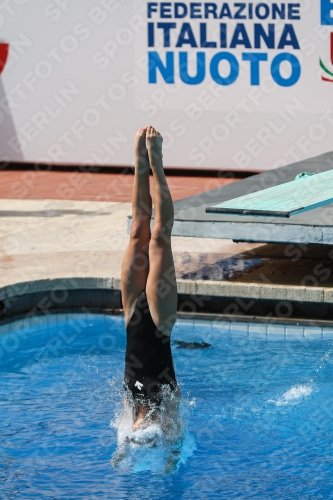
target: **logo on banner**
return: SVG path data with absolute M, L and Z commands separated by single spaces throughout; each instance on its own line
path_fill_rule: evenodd
M 263 67 L 268 66 L 272 80 L 280 87 L 290 87 L 297 83 L 301 75 L 301 63 L 297 55 L 300 48 L 297 33 L 301 18 L 300 4 L 267 2 L 250 3 L 208 2 L 197 3 L 173 2 L 147 2 L 148 83 L 156 84 L 158 79 L 168 84 L 175 84 L 177 79 L 188 85 L 201 85 L 208 76 L 219 85 L 227 86 L 236 82 L 240 73 L 240 67 L 243 61 L 248 68 L 250 86 L 257 86 L 261 85 L 261 72 Z M 194 64 L 194 69 L 190 63 L 190 59 Z
M 321 25 L 327 26 L 328 25 L 333 25 L 333 2 L 330 0 L 321 0 Z M 324 64 L 321 58 L 319 60 L 320 67 L 324 70 L 324 72 L 331 77 L 333 77 L 333 72 L 329 70 Z M 330 59 L 333 66 L 333 32 L 330 35 Z M 333 83 L 333 79 L 326 76 L 322 76 L 321 78 L 323 82 L 324 81 Z
M 7 60 L 9 48 L 9 44 L 5 43 L 0 43 L 0 74 L 1 74 L 5 66 Z
M 331 33 L 330 36 L 330 59 L 333 66 L 333 33 Z M 327 68 L 322 61 L 321 57 L 319 60 L 320 64 L 320 66 L 325 72 L 327 74 L 333 77 L 333 72 L 328 70 Z M 333 79 L 325 76 L 323 76 L 320 78 L 324 81 L 333 83 Z

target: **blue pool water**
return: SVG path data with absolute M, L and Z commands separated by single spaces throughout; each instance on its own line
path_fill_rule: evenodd
M 116 465 L 111 460 L 118 452 L 119 424 L 122 413 L 122 383 L 125 336 L 123 318 L 92 315 L 76 316 L 56 321 L 0 335 L 0 499 L 9 499 L 208 499 L 256 498 L 265 499 L 324 499 L 333 497 L 333 393 L 332 389 L 333 367 L 332 342 L 319 340 L 279 341 L 254 340 L 204 324 L 195 328 L 179 321 L 173 332 L 173 339 L 185 342 L 207 342 L 213 346 L 205 349 L 182 348 L 187 344 L 173 345 L 176 372 L 182 393 L 180 411 L 183 429 L 182 437 L 176 454 L 162 443 L 154 449 L 132 450 Z

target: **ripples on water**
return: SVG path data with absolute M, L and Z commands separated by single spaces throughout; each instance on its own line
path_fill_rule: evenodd
M 83 316 L 77 319 L 0 336 L 0 499 L 105 499 L 109 498 L 182 499 L 230 498 L 292 499 L 330 498 L 333 490 L 332 363 L 332 344 L 327 341 L 270 342 L 231 336 L 219 329 L 205 326 L 199 329 L 180 323 L 174 330 L 173 339 L 180 341 L 173 344 L 176 373 L 182 394 L 180 409 L 180 429 L 168 436 L 158 431 L 159 438 L 154 447 L 129 446 L 124 437 L 131 432 L 131 422 L 124 419 L 122 385 L 125 342 L 125 330 L 122 317 Z M 193 348 L 203 343 L 212 344 L 207 348 Z M 183 342 L 190 342 L 191 348 L 183 349 Z

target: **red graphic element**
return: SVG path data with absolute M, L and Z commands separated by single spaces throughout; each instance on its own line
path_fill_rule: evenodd
M 331 79 L 325 78 L 327 77 L 322 76 L 321 79 L 324 81 L 329 82 L 333 82 L 333 80 Z
M 0 74 L 1 74 L 3 70 L 7 60 L 9 48 L 9 44 L 7 43 L 0 43 Z

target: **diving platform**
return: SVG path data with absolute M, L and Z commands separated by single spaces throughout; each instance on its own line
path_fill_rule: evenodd
M 230 239 L 237 242 L 313 244 L 333 245 L 333 151 L 312 158 L 255 175 L 240 181 L 173 202 L 175 213 L 173 235 L 189 237 Z M 316 175 L 307 176 L 301 175 L 305 172 Z

